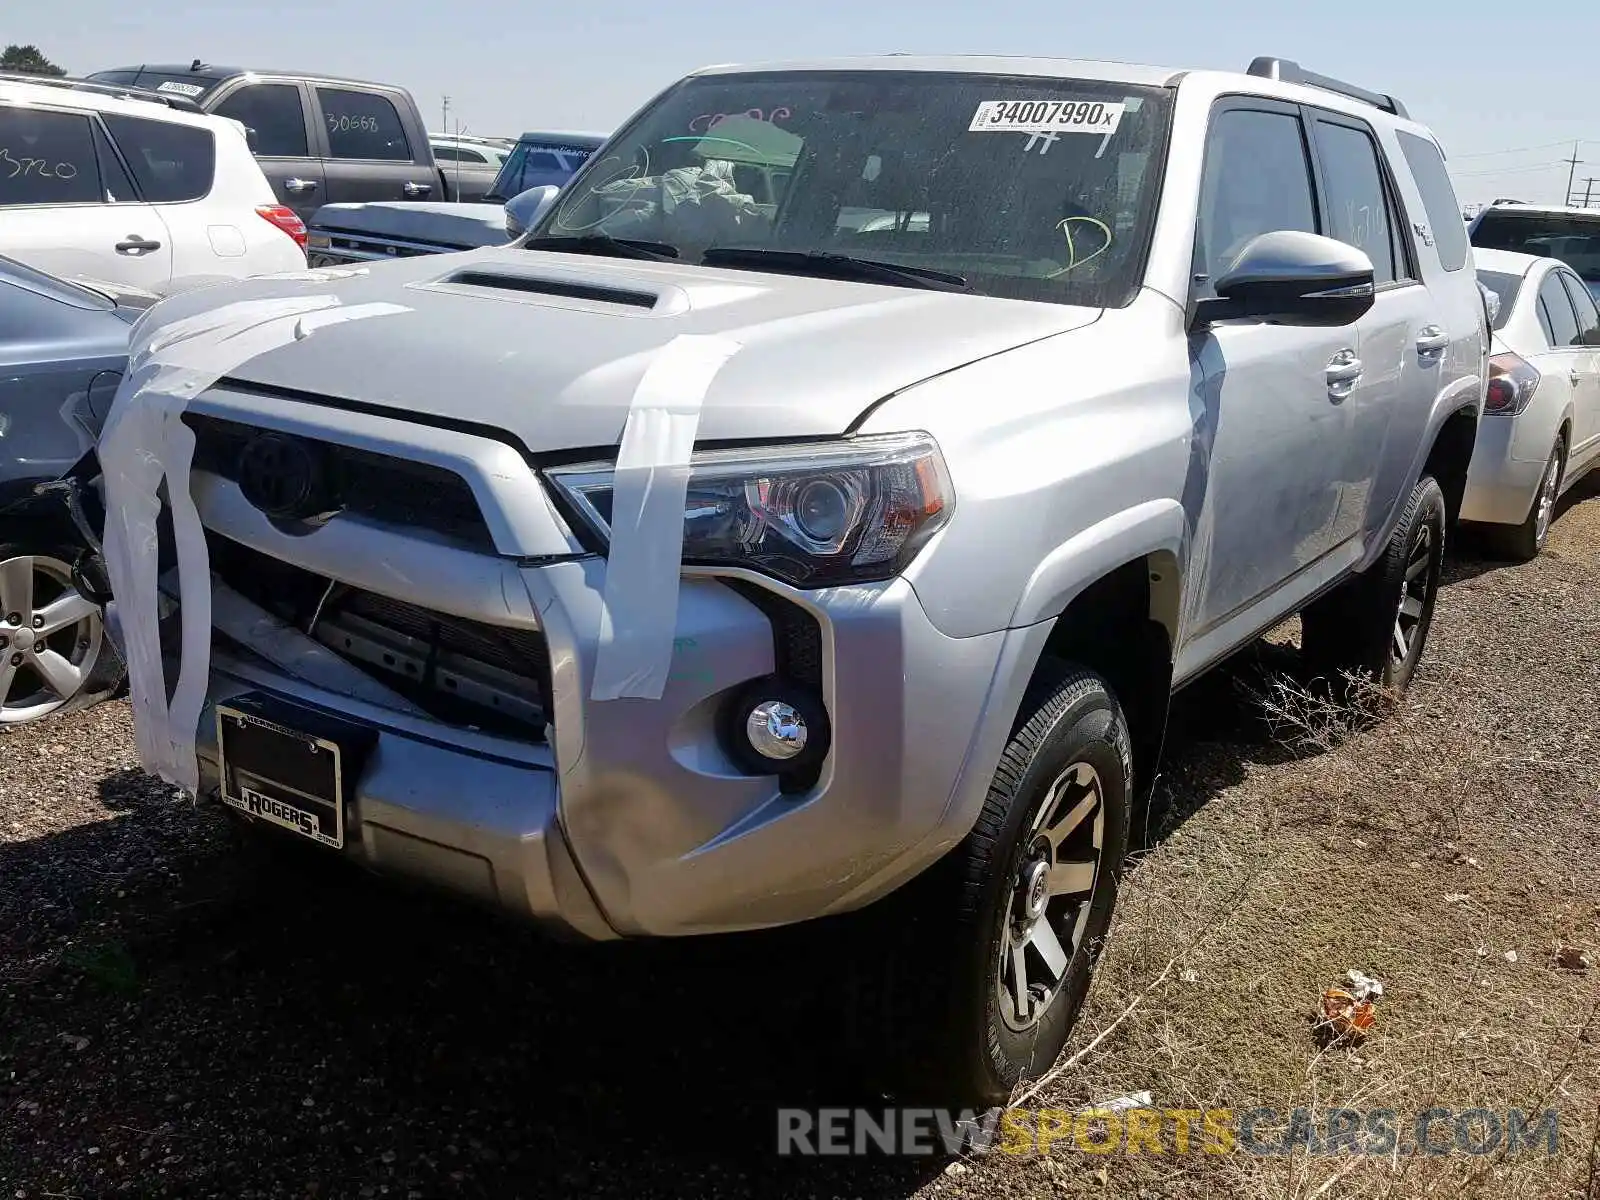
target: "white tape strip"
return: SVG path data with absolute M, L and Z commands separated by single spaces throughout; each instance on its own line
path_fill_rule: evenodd
M 146 770 L 193 792 L 199 787 L 194 738 L 207 687 L 211 630 L 211 581 L 203 528 L 188 487 L 195 437 L 181 419 L 189 400 L 247 361 L 333 323 L 407 311 L 402 305 L 375 304 L 341 307 L 335 296 L 318 295 L 236 302 L 165 325 L 150 324 L 154 308 L 133 329 L 129 366 L 102 431 L 98 454 L 106 485 L 107 515 L 104 548 L 128 674 L 139 751 Z M 157 593 L 159 489 L 165 479 L 177 555 L 182 641 L 179 676 L 169 703 L 162 661 Z
M 598 648 L 590 698 L 597 701 L 631 698 L 660 699 L 672 661 L 681 566 L 684 511 L 691 459 L 703 400 L 720 368 L 740 349 L 740 343 L 721 336 L 679 335 L 656 354 L 637 385 L 621 438 L 613 485 L 610 539 Z

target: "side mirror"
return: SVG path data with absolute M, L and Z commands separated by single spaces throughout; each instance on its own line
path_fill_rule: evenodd
M 561 190 L 557 185 L 545 185 L 524 191 L 505 203 L 506 228 L 509 240 L 515 240 L 537 223 L 554 203 Z
M 1371 309 L 1375 298 L 1374 267 L 1367 254 L 1343 242 L 1305 232 L 1279 231 L 1255 236 L 1214 280 L 1215 298 L 1201 299 L 1196 306 L 1196 324 L 1207 324 L 1218 320 L 1247 319 L 1297 326 L 1333 327 L 1351 324 Z

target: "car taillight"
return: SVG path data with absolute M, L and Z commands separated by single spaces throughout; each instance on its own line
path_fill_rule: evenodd
M 307 228 L 299 216 L 289 207 L 281 205 L 261 205 L 256 207 L 256 212 L 264 219 L 292 238 L 303 251 L 307 248 Z
M 1489 361 L 1489 379 L 1486 392 L 1484 414 L 1517 415 L 1527 407 L 1541 379 L 1540 372 L 1515 353 L 1505 352 L 1493 356 Z

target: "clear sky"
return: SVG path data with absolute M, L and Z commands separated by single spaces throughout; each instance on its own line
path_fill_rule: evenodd
M 0 42 L 33 43 L 74 74 L 145 61 L 209 61 L 262 68 L 311 69 L 397 83 L 410 89 L 437 128 L 442 95 L 451 96 L 451 116 L 473 132 L 515 134 L 525 128 L 609 129 L 662 87 L 691 68 L 712 63 L 879 52 L 1041 54 L 1241 70 L 1255 55 L 1273 54 L 1398 97 L 1443 140 L 1464 204 L 1506 196 L 1545 203 L 1561 200 L 1575 139 L 1581 139 L 1576 191 L 1591 175 L 1600 205 L 1600 5 L 1590 0 L 1528 0 L 1490 5 L 1483 0 L 1345 0 L 1338 4 L 1220 0 L 1052 3 L 1047 0 L 657 0 L 327 0 L 277 0 L 247 4 L 234 0 L 55 0 L 11 0 L 0 26 Z

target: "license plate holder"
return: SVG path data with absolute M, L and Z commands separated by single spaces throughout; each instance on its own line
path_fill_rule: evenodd
M 215 707 L 221 780 L 220 798 L 228 807 L 334 850 L 344 848 L 349 787 L 374 739 L 370 732 L 327 719 L 314 712 L 272 702 L 254 693 Z

